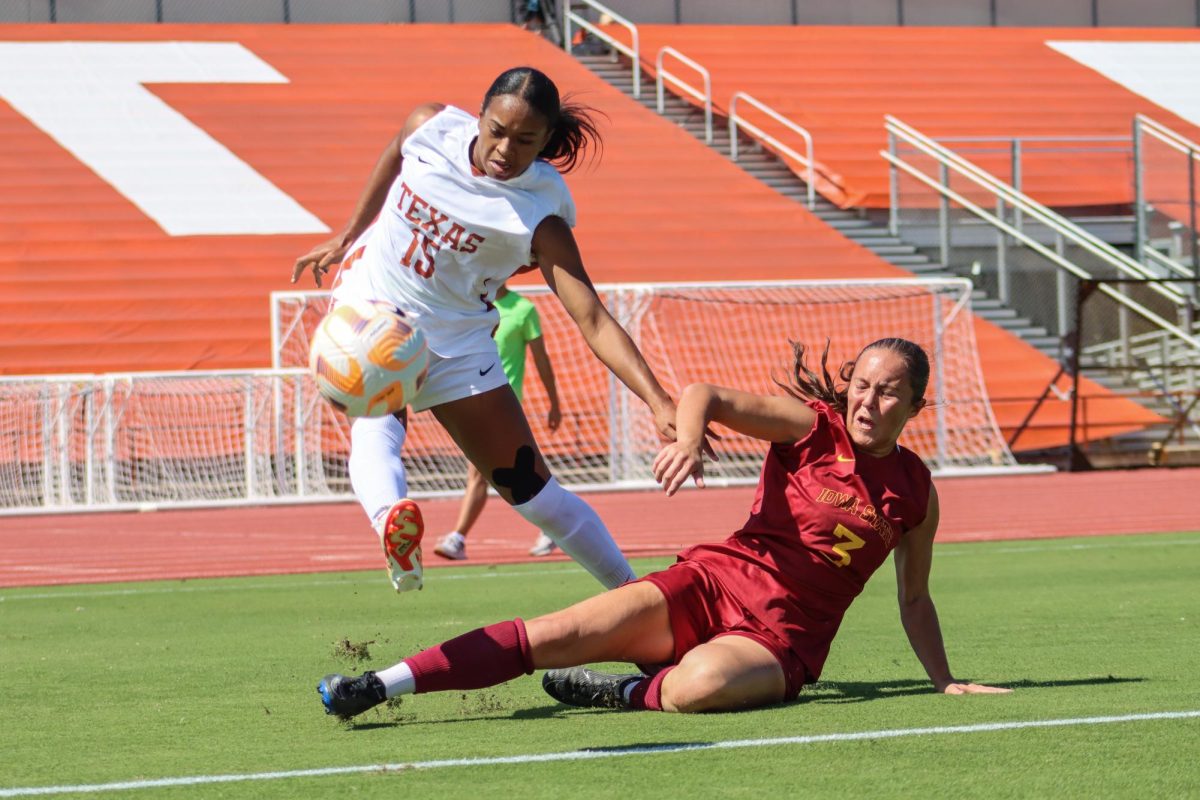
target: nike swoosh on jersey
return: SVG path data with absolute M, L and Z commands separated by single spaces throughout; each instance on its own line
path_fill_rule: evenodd
M 494 368 L 495 364 L 494 363 L 487 368 L 488 369 L 483 369 L 479 370 L 479 374 L 481 377 L 486 375 Z
M 838 454 L 836 458 L 837 462 L 842 463 L 851 463 L 855 462 L 855 458 L 848 458 Z

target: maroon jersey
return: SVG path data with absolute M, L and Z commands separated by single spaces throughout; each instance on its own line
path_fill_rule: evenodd
M 764 464 L 750 516 L 742 528 L 722 543 L 700 545 L 682 552 L 680 559 L 700 562 L 766 627 L 783 638 L 806 665 L 812 680 L 818 678 L 832 640 L 850 603 L 905 533 L 925 519 L 931 486 L 930 472 L 918 456 L 901 446 L 885 457 L 876 457 L 854 450 L 842 416 L 825 403 L 811 402 L 817 418 L 811 431 L 797 443 L 771 445 Z

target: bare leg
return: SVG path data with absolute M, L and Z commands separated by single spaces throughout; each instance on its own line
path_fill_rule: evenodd
M 634 573 L 601 520 L 586 502 L 563 488 L 553 479 L 536 444 L 522 408 L 508 385 L 485 393 L 449 402 L 432 408 L 435 416 L 469 459 L 508 503 L 527 520 L 542 530 L 607 588 L 614 588 L 632 580 Z
M 672 660 L 674 644 L 665 598 L 657 587 L 649 583 L 638 581 L 582 601 L 563 610 L 533 619 L 526 626 L 534 668 L 545 669 L 572 666 L 601 661 L 627 661 L 633 663 L 662 663 Z
M 465 538 L 477 520 L 487 501 L 488 484 L 481 472 L 472 463 L 468 463 L 465 489 L 456 524 L 454 529 Z
M 781 666 L 773 654 L 759 642 L 743 636 L 732 635 L 721 637 L 693 648 L 684 656 L 679 665 L 670 671 L 661 682 L 661 706 L 664 711 L 691 712 L 734 710 L 761 706 L 783 701 L 786 691 L 786 680 Z
M 442 404 L 431 409 L 437 419 L 467 457 L 469 461 L 509 504 L 524 502 L 550 479 L 550 473 L 538 449 L 523 410 L 509 386 L 505 385 L 491 391 Z M 530 459 L 522 461 L 522 471 L 517 475 L 503 475 L 505 481 L 497 483 L 495 473 L 497 469 L 509 470 L 514 468 L 518 452 L 523 448 L 529 448 Z

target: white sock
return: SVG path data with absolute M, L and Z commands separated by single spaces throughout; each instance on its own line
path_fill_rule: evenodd
M 636 576 L 596 512 L 584 501 L 559 485 L 552 476 L 541 491 L 529 501 L 512 507 L 521 515 L 544 532 L 568 555 L 581 565 L 607 588 L 611 589 L 633 580 Z
M 357 417 L 351 427 L 351 450 L 348 467 L 351 483 L 358 500 L 372 522 L 399 500 L 407 496 L 407 485 L 405 469 L 400 453 L 406 437 L 405 427 L 392 415 L 376 418 Z
M 402 661 L 390 667 L 376 672 L 377 677 L 384 683 L 386 697 L 390 698 L 397 695 L 410 694 L 415 691 L 415 681 L 412 671 L 406 663 Z

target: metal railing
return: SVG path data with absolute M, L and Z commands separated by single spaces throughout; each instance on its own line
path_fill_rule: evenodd
M 937 137 L 938 142 L 945 145 L 969 145 L 965 148 L 955 148 L 957 152 L 970 149 L 973 154 L 984 150 L 991 149 L 1007 153 L 1009 165 L 1009 182 L 1019 191 L 1023 190 L 1025 156 L 1037 153 L 1055 153 L 1112 152 L 1127 158 L 1130 150 L 1131 138 L 1122 136 L 1082 136 L 967 136 Z M 1066 148 L 1068 144 L 1076 146 Z
M 629 57 L 632 67 L 632 91 L 635 99 L 640 99 L 641 89 L 641 69 L 639 35 L 636 25 L 610 8 L 594 0 L 571 0 L 565 4 L 563 16 L 563 48 L 570 54 L 572 43 L 572 24 L 584 29 L 610 45 L 614 51 Z M 575 12 L 571 6 L 575 3 L 582 4 L 610 18 L 630 32 L 631 45 L 625 44 L 585 17 Z
M 1175 276 L 1185 278 L 1196 278 L 1196 272 L 1192 269 L 1171 258 L 1151 247 L 1147 247 L 1142 250 L 1147 266 L 1157 266 L 1164 270 L 1166 277 L 1171 277 L 1173 272 Z
M 1133 121 L 1135 213 L 1135 256 L 1148 262 L 1152 259 L 1162 264 L 1161 254 L 1152 246 L 1151 228 L 1157 212 L 1168 221 L 1168 228 L 1175 229 L 1186 225 L 1193 275 L 1200 279 L 1197 268 L 1200 264 L 1200 224 L 1198 220 L 1197 163 L 1200 159 L 1200 145 L 1169 128 L 1141 114 L 1136 114 Z M 1167 196 L 1159 197 L 1157 187 L 1147 187 L 1149 154 L 1148 146 L 1152 140 L 1178 155 L 1169 165 L 1163 178 L 1168 184 L 1183 179 L 1186 185 L 1175 185 L 1164 190 Z M 1200 299 L 1200 285 L 1194 288 Z
M 738 158 L 738 130 L 746 130 L 773 148 L 804 166 L 807 191 L 807 205 L 809 209 L 815 208 L 815 165 L 812 133 L 747 93 L 738 91 L 732 95 L 729 106 L 730 159 L 736 162 Z M 805 144 L 805 155 L 801 154 L 740 116 L 737 111 L 738 101 L 744 101 L 802 138 Z
M 1056 267 L 1057 309 L 1060 335 L 1070 329 L 1071 299 L 1067 276 L 1089 281 L 1095 276 L 1064 256 L 1067 244 L 1091 256 L 1120 275 L 1135 279 L 1157 278 L 1143 265 L 1001 181 L 932 139 L 893 117 L 887 116 L 886 127 L 889 137 L 889 149 L 880 154 L 890 164 L 892 204 L 889 225 L 894 234 L 899 232 L 898 174 L 903 172 L 938 194 L 939 242 L 943 263 L 950 265 L 950 206 L 952 202 L 997 230 L 998 249 L 1006 246 L 1005 236 L 1012 238 Z M 1200 350 L 1200 338 L 1108 284 L 1101 284 L 1098 289 L 1118 304 L 1124 313 L 1132 313 L 1173 337 L 1186 347 Z M 1054 250 L 1002 218 L 1007 209 L 1016 209 L 1053 233 Z M 935 179 L 897 155 L 896 141 L 903 142 L 939 165 Z M 994 200 L 997 213 L 993 213 L 950 187 L 951 175 L 962 178 Z M 1187 298 L 1177 290 L 1160 284 L 1150 284 L 1149 289 L 1165 299 L 1183 316 L 1190 307 Z M 1009 294 L 1005 257 L 997 258 L 999 295 L 1007 303 Z M 1128 339 L 1123 323 L 1122 340 Z
M 1163 373 L 1158 381 L 1165 392 L 1196 392 L 1200 387 L 1200 373 L 1195 362 L 1198 354 L 1178 347 L 1173 347 L 1170 335 L 1162 331 L 1151 331 L 1130 336 L 1127 342 L 1115 341 L 1102 342 L 1083 347 L 1081 351 L 1086 358 L 1085 368 L 1091 366 L 1141 365 L 1148 375 L 1156 371 Z M 1191 330 L 1200 335 L 1200 323 L 1193 323 Z
M 1110 136 L 956 136 L 936 138 L 940 144 L 951 146 L 960 155 L 983 158 L 997 152 L 1007 155 L 1007 182 L 1018 192 L 1025 193 L 1026 161 L 1035 156 L 1073 157 L 1077 160 L 1085 155 L 1114 154 L 1113 163 L 1092 165 L 1092 171 L 1109 173 L 1128 164 L 1132 146 L 1130 137 Z M 1023 227 L 1023 218 L 1019 211 L 1014 216 L 1014 223 L 1019 230 Z
M 709 71 L 700 64 L 670 46 L 664 46 L 659 51 L 656 58 L 656 96 L 658 113 L 663 114 L 665 110 L 664 81 L 669 81 L 686 94 L 703 103 L 705 122 L 705 143 L 711 146 L 713 139 L 713 112 L 711 76 Z M 667 54 L 696 71 L 703 79 L 703 91 L 698 90 L 684 81 L 678 76 L 666 70 L 664 66 L 664 58 Z

